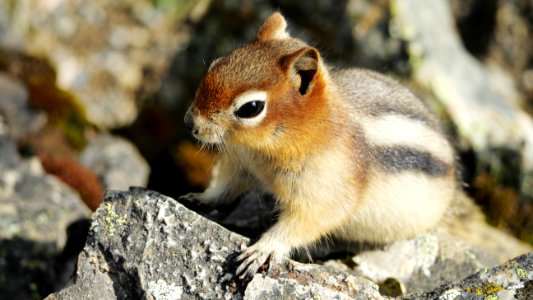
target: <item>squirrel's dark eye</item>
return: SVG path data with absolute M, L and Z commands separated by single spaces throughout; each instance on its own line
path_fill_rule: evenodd
M 242 105 L 239 109 L 235 111 L 235 115 L 240 118 L 252 118 L 260 114 L 263 110 L 265 105 L 265 101 L 251 101 Z

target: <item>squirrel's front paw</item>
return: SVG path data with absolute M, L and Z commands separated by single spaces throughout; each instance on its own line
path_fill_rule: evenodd
M 241 278 L 247 276 L 253 276 L 257 272 L 260 267 L 268 261 L 272 264 L 280 263 L 285 257 L 288 253 L 285 248 L 280 245 L 276 247 L 270 244 L 263 243 L 259 242 L 251 246 L 239 256 L 237 257 L 237 261 L 241 262 L 236 272 Z
M 188 193 L 188 194 L 180 196 L 177 200 L 186 207 L 190 209 L 191 210 L 202 213 L 206 213 L 211 212 L 215 208 L 211 206 L 206 204 L 201 201 L 201 193 Z

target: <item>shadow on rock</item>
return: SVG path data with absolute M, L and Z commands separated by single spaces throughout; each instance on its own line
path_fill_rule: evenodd
M 55 242 L 38 242 L 21 238 L 5 239 L 0 239 L 0 295 L 6 299 L 33 299 L 46 297 L 49 294 L 66 286 L 74 270 L 77 257 L 85 242 L 89 226 L 89 221 L 85 219 L 73 222 L 67 229 L 68 239 L 63 251 L 59 250 Z

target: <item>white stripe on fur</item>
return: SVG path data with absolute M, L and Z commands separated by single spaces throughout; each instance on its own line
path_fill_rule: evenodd
M 369 143 L 378 146 L 407 146 L 416 149 L 428 152 L 435 157 L 447 163 L 453 163 L 453 151 L 442 134 L 433 130 L 419 121 L 409 119 L 403 116 L 393 115 L 387 115 L 374 118 L 365 118 L 361 123 Z

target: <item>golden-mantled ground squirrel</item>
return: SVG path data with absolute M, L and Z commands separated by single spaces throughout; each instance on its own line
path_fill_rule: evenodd
M 456 189 L 453 149 L 444 136 L 437 121 L 411 92 L 391 79 L 371 71 L 356 69 L 335 69 L 327 66 L 316 49 L 289 35 L 286 30 L 286 21 L 280 13 L 273 13 L 258 31 L 255 41 L 213 62 L 200 84 L 194 100 L 185 117 L 186 125 L 200 142 L 217 146 L 221 151 L 221 157 L 214 169 L 210 185 L 203 193 L 186 195 L 183 199 L 209 205 L 228 203 L 252 188 L 260 187 L 274 196 L 280 209 L 279 220 L 262 237 L 239 256 L 238 274 L 254 274 L 270 257 L 271 263 L 289 255 L 292 250 L 305 248 L 328 236 L 355 241 L 383 243 L 406 238 L 433 228 L 448 209 Z

